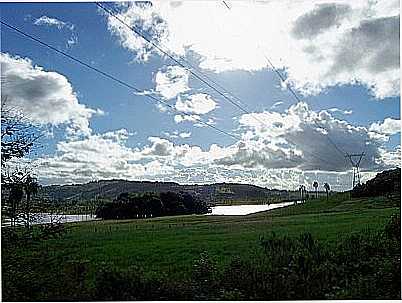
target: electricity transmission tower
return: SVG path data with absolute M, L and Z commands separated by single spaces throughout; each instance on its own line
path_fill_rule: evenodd
M 363 153 L 357 154 L 348 154 L 344 157 L 347 157 L 352 165 L 353 169 L 353 178 L 352 189 L 357 185 L 359 185 L 361 180 L 360 169 L 360 164 L 363 157 L 365 155 L 364 152 Z

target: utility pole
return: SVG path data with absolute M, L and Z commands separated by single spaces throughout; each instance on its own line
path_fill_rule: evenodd
M 360 177 L 361 177 L 360 172 L 360 164 L 362 159 L 365 154 L 363 151 L 362 153 L 358 154 L 348 154 L 344 157 L 347 157 L 352 165 L 353 169 L 353 178 L 352 189 L 357 185 L 359 185 L 361 180 Z

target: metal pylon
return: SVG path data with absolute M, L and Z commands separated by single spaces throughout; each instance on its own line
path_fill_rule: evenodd
M 353 167 L 353 178 L 352 189 L 357 185 L 359 185 L 361 181 L 360 166 L 361 161 L 365 153 L 363 152 L 364 153 L 356 154 L 348 154 L 344 157 L 347 157 L 352 165 Z

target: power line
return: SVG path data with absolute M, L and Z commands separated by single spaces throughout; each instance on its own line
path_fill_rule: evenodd
M 296 100 L 298 102 L 302 102 L 301 98 L 298 95 L 289 85 L 287 85 L 285 77 L 282 74 L 275 66 L 266 54 L 261 51 L 264 57 L 270 66 L 274 71 L 281 81 L 285 83 L 286 87 L 290 92 Z M 325 130 L 328 133 L 324 134 L 328 140 L 334 147 L 342 156 L 344 156 L 348 153 L 345 152 L 335 144 L 335 142 L 331 139 L 329 135 L 329 131 L 323 126 L 319 124 L 318 123 L 315 119 L 313 119 L 313 123 L 318 127 Z M 232 9 L 227 5 L 225 1 L 222 1 L 225 6 L 230 10 Z
M 1 20 L 0 21 L 1 24 L 30 39 L 45 47 L 46 47 L 63 56 L 83 66 L 100 74 L 105 77 L 114 81 L 136 92 L 142 92 L 141 90 L 128 83 L 121 80 L 97 68 L 92 66 L 85 62 L 73 56 L 50 45 L 31 35 L 26 33 L 11 25 Z M 217 131 L 237 140 L 242 140 L 242 138 L 236 135 L 232 134 L 213 125 L 198 118 L 199 119 L 195 119 L 200 123 L 216 130 Z M 187 116 L 191 117 L 191 115 L 178 111 L 175 107 L 164 101 L 151 95 L 144 95 L 147 97 L 156 102 L 163 104 L 175 112 Z M 305 151 L 305 152 L 322 161 L 324 160 L 310 152 Z M 299 162 L 290 158 L 288 158 L 289 161 L 299 164 Z M 292 144 L 297 145 L 290 140 L 287 140 Z M 252 114 L 251 116 L 255 118 Z
M 38 43 L 75 62 L 87 68 L 96 72 L 109 79 L 114 81 L 127 88 L 133 90 L 138 93 L 143 91 L 126 82 L 117 78 L 116 77 L 93 66 L 73 56 L 50 45 L 31 35 L 26 33 L 11 25 L 1 20 L 0 21 L 1 24 L 13 30 L 21 35 L 34 41 Z M 194 118 L 198 122 L 204 125 L 214 129 L 219 132 L 238 140 L 241 139 L 236 135 L 232 134 L 198 118 Z M 190 117 L 192 117 L 191 115 L 178 111 L 175 107 L 164 101 L 151 95 L 144 95 L 148 98 L 159 103 L 163 104 L 168 107 L 176 113 Z
M 191 73 L 192 75 L 212 89 L 220 95 L 226 100 L 238 108 L 243 112 L 250 115 L 253 119 L 264 125 L 268 127 L 266 123 L 261 120 L 253 115 L 252 113 L 229 98 L 223 93 L 205 80 L 200 76 L 192 70 L 193 69 L 196 70 L 211 82 L 217 86 L 230 94 L 230 95 L 244 105 L 244 102 L 238 97 L 204 74 L 188 62 L 184 57 L 179 58 L 192 68 L 192 69 L 186 66 L 172 55 L 170 54 L 168 50 L 163 49 L 160 45 L 144 35 L 141 31 L 136 28 L 131 26 L 119 17 L 113 9 L 106 8 L 106 5 L 103 5 L 96 1 L 95 4 L 109 15 L 113 17 L 123 25 L 133 32 L 138 35 L 172 60 Z M 305 152 L 322 161 L 327 162 L 318 156 L 311 152 Z M 295 143 L 290 140 L 288 140 L 291 144 L 296 145 Z M 226 3 L 223 4 L 230 9 Z M 279 71 L 277 71 L 278 75 L 280 75 Z M 293 92 L 296 97 L 298 96 Z
M 188 66 L 185 65 L 168 52 L 170 51 L 165 47 L 163 47 L 149 38 L 139 30 L 135 27 L 133 27 L 126 22 L 118 16 L 116 12 L 105 5 L 100 4 L 99 2 L 95 2 L 95 4 L 109 15 L 113 17 L 123 25 L 149 43 L 158 50 L 164 54 L 176 63 L 189 72 L 200 81 L 206 85 L 244 113 L 251 114 L 245 107 L 245 102 L 223 87 L 219 84 L 203 73 L 184 58 L 180 56 L 180 60 L 186 63 Z M 241 105 L 235 102 L 230 98 L 228 98 L 221 90 L 229 94 L 241 104 Z M 203 77 L 209 80 L 209 82 L 204 80 Z M 222 90 L 217 89 L 215 86 L 217 86 Z M 213 86 L 208 82 L 215 84 Z M 262 120 L 258 122 L 263 123 Z M 194 72 L 195 69 L 198 73 Z M 202 76 L 198 75 L 201 74 Z
M 24 32 L 13 26 L 1 20 L 0 19 L 0 23 L 5 26 L 23 36 L 30 39 L 39 44 L 83 66 L 100 74 L 105 77 L 118 83 L 123 86 L 135 91 L 136 92 L 141 92 L 141 90 L 126 82 L 119 79 L 114 76 L 107 73 L 97 68 L 92 66 L 85 62 L 63 51 L 58 49 L 47 43 L 29 34 Z M 213 125 L 200 119 L 195 119 L 200 123 L 216 130 L 217 131 L 237 140 L 242 140 L 239 136 L 232 134 Z M 178 113 L 187 116 L 191 116 L 177 110 L 171 105 L 164 101 L 151 95 L 144 95 L 147 97 L 156 102 L 161 103 Z M 299 164 L 296 160 L 290 158 L 287 160 Z
M 268 63 L 274 71 L 277 74 L 281 81 L 285 83 L 286 87 L 291 93 L 293 95 L 297 102 L 302 102 L 301 98 L 297 95 L 297 94 L 286 82 L 286 80 L 279 70 L 275 67 L 270 59 L 263 53 L 264 58 L 266 59 Z M 318 127 L 325 130 L 328 133 L 324 134 L 324 135 L 335 149 L 344 157 L 347 153 L 342 150 L 341 148 L 336 145 L 334 141 L 330 138 L 329 133 L 329 132 L 325 127 L 321 125 L 314 119 L 313 118 L 313 123 Z
M 282 74 L 280 72 L 274 65 L 270 59 L 262 52 L 263 55 L 271 67 L 277 75 L 281 80 L 281 81 L 286 82 L 286 80 Z M 291 93 L 298 102 L 303 102 L 297 94 L 290 86 L 286 85 L 286 86 Z M 309 154 L 315 158 L 316 158 L 324 162 L 330 162 L 332 161 L 323 160 L 323 159 L 312 152 L 302 151 L 305 153 Z M 231 10 L 231 6 L 230 8 L 226 1 L 222 1 L 222 2 L 225 6 L 227 9 Z M 327 137 L 332 145 L 334 145 L 337 150 L 340 151 L 334 142 L 328 137 Z M 296 146 L 298 145 L 288 138 L 286 138 L 287 141 Z M 264 122 L 262 122 L 254 116 L 252 116 L 253 118 L 267 126 Z M 319 128 L 323 128 L 321 125 L 320 127 L 314 119 L 313 121 Z M 344 155 L 344 153 L 341 154 Z M 330 163 L 333 164 L 335 163 Z

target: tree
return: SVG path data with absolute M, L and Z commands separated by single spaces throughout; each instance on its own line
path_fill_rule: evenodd
M 162 215 L 163 211 L 163 204 L 159 197 L 153 196 L 151 196 L 148 201 L 147 204 L 149 208 L 151 216 L 154 217 L 158 217 Z
M 11 222 L 11 226 L 15 226 L 17 221 L 22 213 L 21 210 L 21 204 L 25 195 L 26 210 L 30 211 L 31 207 L 32 196 L 37 193 L 38 184 L 32 174 L 31 170 L 26 168 L 24 169 L 19 168 L 16 164 L 10 165 L 10 160 L 22 158 L 28 154 L 32 149 L 34 144 L 41 136 L 39 129 L 15 108 L 9 107 L 7 103 L 7 96 L 2 96 L 1 105 L 1 175 L 2 191 L 5 203 L 2 204 L 2 208 L 9 217 Z M 29 226 L 30 217 L 28 213 L 24 221 Z
M 121 194 L 112 202 L 99 206 L 96 211 L 96 217 L 104 219 L 121 219 L 155 217 L 171 215 L 194 214 L 204 214 L 210 212 L 210 209 L 205 201 L 203 201 L 195 197 L 188 193 L 162 192 L 158 194 L 154 193 L 136 194 L 138 193 L 125 193 Z
M 324 183 L 324 187 L 326 191 L 327 199 L 328 200 L 329 199 L 330 185 L 328 183 Z
M 25 226 L 29 228 L 32 220 L 35 218 L 31 216 L 33 205 L 32 197 L 37 194 L 39 187 L 40 187 L 35 177 L 33 177 L 31 171 L 14 170 L 12 175 L 8 174 L 7 175 L 8 182 L 3 185 L 6 189 L 8 198 L 5 203 L 3 209 L 6 215 L 9 219 L 12 227 L 16 226 L 16 222 L 23 222 Z
M 4 167 L 8 161 L 14 158 L 21 158 L 30 152 L 33 147 L 34 142 L 38 140 L 41 136 L 41 135 L 37 127 L 15 108 L 12 108 L 7 105 L 7 97 L 2 97 L 1 110 L 1 166 Z
M 315 187 L 316 198 L 318 198 L 318 185 L 319 185 L 317 181 L 314 181 L 313 184 L 314 189 Z
M 304 185 L 300 185 L 299 189 L 300 193 L 300 197 L 302 204 L 305 201 L 306 197 L 306 187 Z
M 26 227 L 30 227 L 31 220 L 32 204 L 32 196 L 37 194 L 38 190 L 40 187 L 39 183 L 38 183 L 36 178 L 28 174 L 25 179 L 23 183 L 23 187 L 25 194 L 26 198 L 24 210 L 23 209 L 25 222 Z
M 22 177 L 22 172 L 18 172 L 13 175 L 8 177 L 9 182 L 4 186 L 8 191 L 8 196 L 7 203 L 3 203 L 3 211 L 6 216 L 10 219 L 10 223 L 11 227 L 15 227 L 18 219 L 18 209 L 21 202 L 24 194 L 23 189 L 23 185 L 21 181 Z

